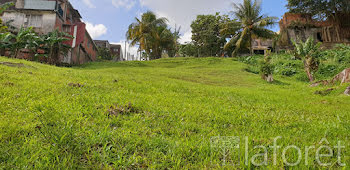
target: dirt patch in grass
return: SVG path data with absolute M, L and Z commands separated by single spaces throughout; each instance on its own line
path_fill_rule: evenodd
M 24 67 L 29 68 L 34 68 L 34 67 L 26 65 L 22 63 L 18 63 L 6 62 L 0 62 L 0 65 L 4 65 L 10 67 L 16 67 L 20 68 Z
M 320 95 L 323 96 L 329 95 L 333 90 L 336 90 L 334 88 L 330 88 L 325 90 L 320 91 L 316 91 L 314 94 Z
M 78 88 L 83 87 L 85 86 L 79 83 L 69 83 L 68 86 L 73 87 L 77 87 Z
M 128 104 L 123 106 L 121 105 L 116 104 L 111 106 L 108 110 L 108 114 L 109 118 L 111 116 L 128 115 L 136 113 L 140 113 L 141 111 L 141 110 L 135 107 L 135 106 L 130 103 Z
M 10 82 L 5 82 L 4 85 L 6 86 L 10 86 L 11 87 L 15 85 L 14 83 Z

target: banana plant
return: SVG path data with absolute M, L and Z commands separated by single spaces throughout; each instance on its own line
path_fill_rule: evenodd
M 72 36 L 64 32 L 62 32 L 56 29 L 54 31 L 42 36 L 43 45 L 41 48 L 45 50 L 46 52 L 44 55 L 44 56 L 49 58 L 50 64 L 57 64 L 57 63 L 59 59 L 59 55 L 66 55 L 71 47 L 68 45 L 64 44 L 65 41 L 69 41 L 72 37 L 73 38 Z
M 0 55 L 3 56 L 5 55 L 5 51 L 10 48 L 10 47 L 12 44 L 11 40 L 12 40 L 14 36 L 13 34 L 9 32 L 4 32 L 6 33 L 0 33 Z
M 299 43 L 295 43 L 297 42 L 293 40 L 292 41 L 295 47 L 294 54 L 295 58 L 303 60 L 304 65 L 304 69 L 311 83 L 312 82 L 314 81 L 313 73 L 317 71 L 319 67 L 320 61 L 320 55 L 319 51 L 321 44 L 322 43 L 315 43 L 313 38 L 311 37 L 304 42 L 300 41 Z
M 25 49 L 30 47 L 31 46 L 35 45 L 38 35 L 34 32 L 32 27 L 26 28 L 24 28 L 22 27 L 17 34 L 12 37 L 13 39 L 13 40 L 10 46 L 10 50 L 12 53 L 12 57 L 14 58 L 18 57 L 18 54 L 21 49 Z

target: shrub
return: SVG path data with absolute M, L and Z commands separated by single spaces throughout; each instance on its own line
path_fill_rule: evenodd
M 269 82 L 272 82 L 273 80 L 272 73 L 273 75 L 274 69 L 275 68 L 273 64 L 271 64 L 271 56 L 270 58 L 271 51 L 267 51 L 266 56 L 265 54 L 264 60 L 260 62 L 260 73 L 263 79 Z
M 282 60 L 284 61 L 279 61 L 276 65 L 275 73 L 282 75 L 291 77 L 298 73 L 298 70 L 301 69 L 301 65 L 300 61 L 292 60 L 293 61 L 287 60 Z

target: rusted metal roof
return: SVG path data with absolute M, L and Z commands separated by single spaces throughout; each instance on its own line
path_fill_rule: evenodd
M 24 7 L 24 9 L 28 9 L 41 10 L 55 10 L 56 8 L 56 1 L 39 0 L 25 0 Z

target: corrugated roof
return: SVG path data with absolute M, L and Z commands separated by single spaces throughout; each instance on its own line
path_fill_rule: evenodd
M 28 9 L 43 10 L 55 10 L 56 8 L 56 1 L 52 1 L 36 0 L 25 0 L 24 7 L 24 9 Z

